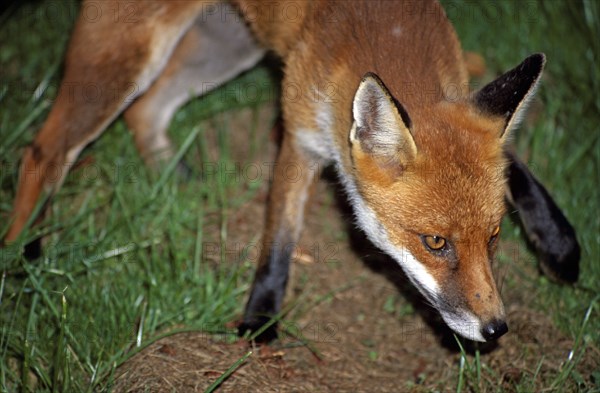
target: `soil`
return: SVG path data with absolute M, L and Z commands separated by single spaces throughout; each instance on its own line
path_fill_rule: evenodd
M 200 332 L 175 334 L 155 342 L 120 367 L 113 387 L 116 392 L 203 392 L 236 362 L 251 351 L 251 355 L 218 387 L 217 392 L 393 392 L 456 391 L 459 380 L 460 351 L 450 331 L 407 280 L 398 266 L 370 244 L 354 226 L 351 212 L 331 173 L 326 173 L 316 186 L 307 210 L 303 235 L 291 272 L 286 305 L 294 308 L 285 317 L 279 340 L 267 346 L 253 346 L 244 341 Z M 548 314 L 533 308 L 535 291 L 519 290 L 522 271 L 537 276 L 536 268 L 521 266 L 502 272 L 505 280 L 512 280 L 510 291 L 503 290 L 510 331 L 495 343 L 479 346 L 483 368 L 481 386 L 468 385 L 471 390 L 485 391 L 499 389 L 510 391 L 524 378 L 537 374 L 532 391 L 537 391 L 555 377 L 574 345 L 570 338 L 556 328 Z M 230 214 L 230 232 L 236 241 L 249 242 L 257 237 L 256 217 L 264 216 L 265 196 L 268 185 L 264 182 L 263 189 L 250 203 Z M 587 375 L 600 365 L 589 353 L 578 367 L 581 374 Z M 267 156 L 274 157 L 275 143 L 263 148 Z M 474 353 L 475 344 L 464 341 L 467 352 Z M 500 246 L 507 254 L 514 245 L 504 243 Z M 240 121 L 248 123 L 243 114 Z

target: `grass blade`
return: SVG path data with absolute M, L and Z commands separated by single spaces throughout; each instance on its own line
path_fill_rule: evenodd
M 221 385 L 225 380 L 227 378 L 237 370 L 253 353 L 253 351 L 249 351 L 239 359 L 229 368 L 212 384 L 205 390 L 205 393 L 211 393 Z

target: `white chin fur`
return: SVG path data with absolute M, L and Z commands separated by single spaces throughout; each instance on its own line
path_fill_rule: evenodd
M 440 313 L 448 326 L 456 333 L 465 338 L 475 341 L 484 342 L 486 341 L 481 334 L 481 322 L 471 314 L 467 312 L 462 312 L 461 314 L 449 313 L 440 310 Z
M 336 157 L 337 166 L 340 174 L 340 179 L 346 190 L 354 209 L 359 226 L 363 229 L 371 241 L 389 255 L 396 260 L 406 273 L 408 277 L 422 294 L 435 305 L 435 300 L 440 294 L 440 288 L 434 277 L 429 273 L 426 267 L 422 264 L 406 249 L 393 245 L 389 240 L 386 230 L 377 218 L 375 212 L 366 204 L 358 190 L 353 178 L 349 174 L 345 174 L 340 159 Z M 463 337 L 476 341 L 484 342 L 486 341 L 481 334 L 481 322 L 469 312 L 452 313 L 444 312 L 441 308 L 436 307 L 449 327 L 455 332 Z

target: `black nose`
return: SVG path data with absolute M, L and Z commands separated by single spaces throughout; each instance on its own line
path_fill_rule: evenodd
M 508 329 L 506 322 L 502 320 L 497 320 L 495 319 L 483 326 L 481 330 L 481 333 L 485 340 L 488 341 L 497 339 L 506 333 Z

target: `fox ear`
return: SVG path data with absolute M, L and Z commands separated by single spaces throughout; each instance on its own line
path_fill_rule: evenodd
M 411 123 L 409 116 L 401 104 L 394 99 L 378 76 L 373 73 L 367 73 L 363 78 L 355 94 L 353 105 L 354 124 L 350 133 L 350 141 L 352 145 L 358 147 L 365 153 L 373 157 L 382 164 L 398 164 L 402 166 L 416 158 L 417 149 L 412 135 L 410 131 Z
M 528 103 L 534 95 L 535 91 L 543 70 L 545 63 L 545 54 L 538 53 L 528 57 L 519 65 L 485 86 L 474 95 L 473 100 L 475 106 L 485 113 L 505 118 L 505 126 L 500 138 L 505 138 L 509 134 L 511 130 L 517 127 L 524 113 Z

